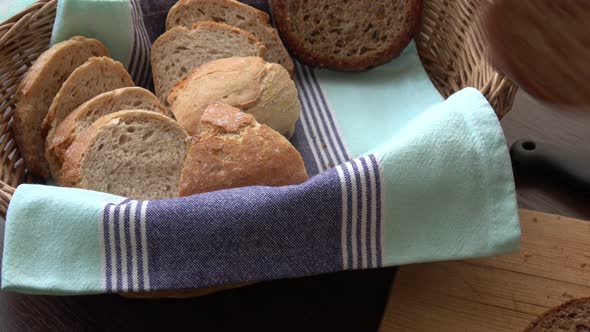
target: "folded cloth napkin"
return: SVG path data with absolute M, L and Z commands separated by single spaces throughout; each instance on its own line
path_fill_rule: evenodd
M 312 69 L 297 63 L 296 82 L 303 108 L 293 142 L 301 153 L 312 178 L 304 184 L 282 187 L 249 187 L 226 190 L 167 200 L 137 201 L 97 192 L 37 185 L 22 185 L 18 187 L 8 209 L 2 268 L 2 288 L 29 293 L 71 294 L 184 289 L 303 276 L 343 270 L 373 268 L 411 263 L 493 255 L 517 250 L 520 236 L 512 173 L 503 134 L 492 108 L 477 90 L 468 87 L 444 101 L 430 82 L 420 63 L 415 47 L 412 43 L 397 60 L 366 73 L 339 73 Z M 74 35 L 84 35 L 101 39 L 117 59 L 125 63 L 137 82 L 150 87 L 149 45 L 164 29 L 164 20 L 172 1 L 128 1 L 61 0 L 59 4 L 52 41 L 57 42 Z M 264 2 L 255 3 L 264 10 Z

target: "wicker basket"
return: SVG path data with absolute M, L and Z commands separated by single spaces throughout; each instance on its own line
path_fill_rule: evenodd
M 476 12 L 481 11 L 483 0 L 424 0 L 422 26 L 416 39 L 420 57 L 434 85 L 444 96 L 448 96 L 464 87 L 472 86 L 479 89 L 486 97 L 500 118 L 510 110 L 517 88 L 507 79 L 493 69 L 485 59 L 481 32 L 478 23 Z M 48 48 L 56 10 L 56 0 L 42 0 L 0 25 L 0 115 L 0 148 L 0 215 L 4 216 L 15 186 L 20 183 L 29 181 L 11 132 L 12 113 L 16 102 L 14 96 L 18 85 L 23 75 L 40 54 Z

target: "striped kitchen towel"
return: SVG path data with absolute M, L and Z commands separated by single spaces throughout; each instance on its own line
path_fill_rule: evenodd
M 2 268 L 2 288 L 21 292 L 55 294 L 79 294 L 195 288 L 310 275 L 345 270 L 375 268 L 411 263 L 493 255 L 517 250 L 520 236 L 512 172 L 502 130 L 491 107 L 478 90 L 467 88 L 444 100 L 432 85 L 420 63 L 415 47 L 412 43 L 400 57 L 388 64 L 365 73 L 341 73 L 312 69 L 296 62 L 296 82 L 303 110 L 292 142 L 302 154 L 311 178 L 303 184 L 283 187 L 244 187 L 167 200 L 139 201 L 92 191 L 36 185 L 20 185 L 13 197 L 7 215 Z M 114 57 L 125 63 L 137 82 L 150 88 L 149 46 L 164 29 L 165 16 L 173 1 L 128 0 L 124 1 L 61 0 L 53 34 L 54 43 L 76 34 L 98 38 L 109 47 Z M 266 9 L 265 1 L 254 1 L 259 8 Z

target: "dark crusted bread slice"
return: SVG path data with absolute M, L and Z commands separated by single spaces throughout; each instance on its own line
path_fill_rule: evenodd
M 422 4 L 422 0 L 403 0 L 381 1 L 363 0 L 329 1 L 281 0 L 271 0 L 272 11 L 281 36 L 293 54 L 308 65 L 346 71 L 356 71 L 365 70 L 387 62 L 399 55 L 408 44 L 419 26 Z
M 67 186 L 106 192 L 135 199 L 155 199 L 177 197 L 179 178 L 186 156 L 188 135 L 173 119 L 157 112 L 138 110 L 125 110 L 101 117 L 96 121 L 77 138 L 67 151 L 62 169 L 61 184 Z
M 524 332 L 590 332 L 590 298 L 579 298 L 567 302 L 549 310 L 534 321 L 526 328 Z
M 281 64 L 292 76 L 294 71 L 294 66 L 288 52 L 282 42 L 276 29 L 272 28 L 269 23 L 269 18 L 267 14 L 257 9 L 234 0 L 180 0 L 169 11 L 166 22 L 167 30 L 177 26 L 183 26 L 189 28 L 196 22 L 211 21 L 229 24 L 249 32 L 261 40 L 267 49 L 266 55 L 265 59 L 269 62 Z
M 181 176 L 179 196 L 187 196 L 199 193 L 239 187 L 259 185 L 270 186 L 281 186 L 301 183 L 309 179 L 301 156 L 286 138 L 266 125 L 260 125 L 252 115 L 242 112 L 238 109 L 224 104 L 213 104 L 206 109 L 201 118 L 202 128 L 201 133 L 193 137 Z
M 64 83 L 55 97 L 43 122 L 42 134 L 46 136 L 46 142 L 52 142 L 54 132 L 59 124 L 73 111 L 83 103 L 104 92 L 119 88 L 133 86 L 134 84 L 132 78 L 121 63 L 108 57 L 92 57 L 86 62 L 74 70 Z
M 192 29 L 177 27 L 167 31 L 156 40 L 151 49 L 151 62 L 156 94 L 162 102 L 165 102 L 170 89 L 180 80 L 193 70 L 201 65 L 213 60 L 237 56 L 255 56 L 264 57 L 266 50 L 261 41 L 250 33 L 230 25 L 212 22 L 202 22 L 194 25 Z
M 49 177 L 49 169 L 44 154 L 45 142 L 42 132 L 42 124 L 54 97 L 64 82 L 75 69 L 93 56 L 108 56 L 109 52 L 106 47 L 97 40 L 81 37 L 74 37 L 68 40 L 56 44 L 40 55 L 23 79 L 17 92 L 17 104 L 14 115 L 13 131 L 17 145 L 28 171 L 38 176 Z
M 82 132 L 89 127 L 99 118 L 105 115 L 124 110 L 135 110 L 135 109 L 159 112 L 168 116 L 173 117 L 172 113 L 168 111 L 150 91 L 139 87 L 125 87 L 103 93 L 96 96 L 78 107 L 72 112 L 60 123 L 51 139 L 47 141 L 47 146 L 46 157 L 49 162 L 52 173 L 54 179 L 58 180 L 66 151 L 78 136 Z

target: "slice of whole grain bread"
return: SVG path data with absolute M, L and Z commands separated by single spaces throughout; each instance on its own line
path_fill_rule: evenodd
M 167 110 L 152 93 L 145 89 L 138 87 L 125 87 L 103 93 L 96 96 L 78 107 L 72 112 L 60 123 L 50 141 L 47 142 L 47 146 L 46 157 L 49 162 L 53 177 L 59 182 L 61 168 L 67 149 L 82 132 L 89 127 L 99 118 L 105 115 L 124 110 L 132 110 L 137 109 L 158 112 L 173 117 L 172 113 Z
M 529 325 L 524 332 L 590 332 L 590 298 L 580 298 L 578 299 L 573 299 L 547 311 Z
M 158 199 L 176 197 L 178 193 L 179 178 L 186 156 L 188 135 L 173 119 L 160 113 L 141 110 L 125 110 L 103 116 L 97 120 L 75 140 L 66 153 L 61 176 L 62 184 L 66 186 L 101 191 L 136 199 Z
M 408 44 L 419 26 L 422 6 L 422 0 L 402 0 L 384 1 L 362 0 L 324 1 L 289 0 L 271 0 L 271 5 L 276 24 L 283 39 L 292 53 L 308 65 L 346 71 L 356 71 L 365 70 L 387 62 L 399 55 Z
M 171 8 L 167 16 L 166 25 L 168 30 L 177 26 L 183 26 L 189 28 L 196 22 L 211 21 L 229 24 L 249 32 L 261 40 L 267 49 L 266 55 L 265 59 L 269 62 L 277 63 L 283 65 L 292 77 L 294 70 L 294 66 L 288 52 L 282 42 L 276 29 L 272 28 L 269 23 L 269 18 L 267 14 L 255 8 L 234 0 L 180 0 Z
M 17 103 L 14 114 L 13 131 L 16 143 L 24 161 L 25 165 L 29 172 L 38 176 L 49 177 L 49 167 L 45 158 L 45 142 L 42 132 L 42 124 L 52 102 L 62 85 L 74 70 L 93 56 L 108 56 L 109 52 L 105 46 L 97 40 L 83 37 L 74 37 L 68 40 L 56 44 L 39 56 L 33 65 L 26 74 L 21 83 L 17 92 Z
M 250 33 L 235 27 L 226 24 L 211 22 L 202 22 L 194 25 L 192 29 L 177 27 L 167 31 L 156 40 L 151 49 L 151 62 L 156 94 L 163 103 L 172 87 L 189 73 L 199 66 L 213 60 L 237 56 L 264 56 L 266 49 L 259 39 L 255 37 Z

